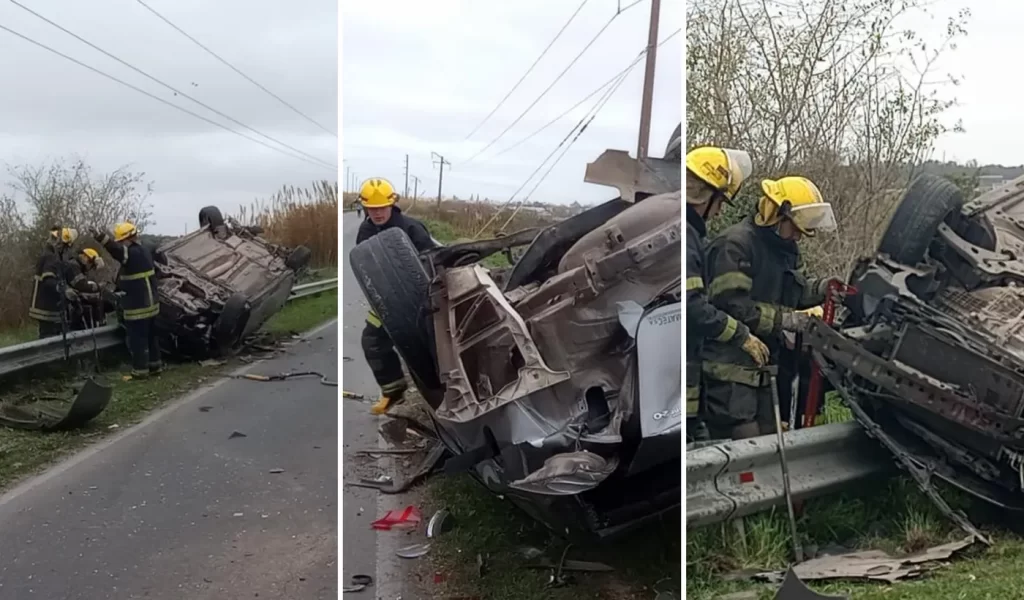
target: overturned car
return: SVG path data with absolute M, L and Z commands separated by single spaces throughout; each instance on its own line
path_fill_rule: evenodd
M 677 128 L 664 158 L 636 160 L 624 152 L 609 150 L 587 168 L 586 181 L 618 188 L 618 197 L 549 227 L 417 253 L 401 231 L 387 230 L 354 247 L 349 259 L 370 306 L 377 312 L 429 407 L 438 436 L 453 455 L 445 470 L 468 470 L 478 480 L 560 534 L 610 536 L 678 507 L 681 499 L 681 199 L 680 132 Z M 525 246 L 511 267 L 499 278 L 480 263 L 486 256 Z
M 858 262 L 849 280 L 856 292 L 845 299 L 848 315 L 839 329 L 817 322 L 807 338 L 829 382 L 841 393 L 869 434 L 880 440 L 941 508 L 965 529 L 977 533 L 961 515 L 953 513 L 931 485 L 933 476 L 1002 508 L 1024 510 L 1024 242 L 1024 177 L 966 203 L 957 187 L 942 178 L 924 174 L 911 183 L 885 231 L 876 256 Z
M 157 321 L 163 350 L 189 356 L 217 355 L 230 352 L 238 347 L 244 338 L 258 329 L 286 304 L 298 272 L 308 264 L 312 252 L 304 246 L 291 249 L 272 244 L 261 237 L 259 227 L 244 227 L 231 218 L 225 219 L 217 207 L 202 208 L 199 214 L 200 228 L 194 232 L 162 244 L 155 253 L 160 311 Z

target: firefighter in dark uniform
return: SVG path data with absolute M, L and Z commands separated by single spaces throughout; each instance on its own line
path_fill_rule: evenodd
M 362 183 L 359 200 L 367 216 L 357 231 L 356 244 L 361 243 L 386 229 L 398 228 L 404 231 L 419 252 L 426 251 L 436 246 L 427 229 L 420 221 L 404 215 L 396 204 L 398 196 L 390 182 L 384 179 L 374 178 Z M 379 317 L 371 310 L 368 314 L 361 338 L 364 355 L 380 389 L 380 398 L 371 408 L 372 414 L 383 414 L 392 404 L 400 402 L 407 386 L 401 363 L 390 338 L 383 327 Z
M 705 246 L 707 221 L 717 216 L 724 204 L 732 200 L 752 170 L 749 154 L 736 150 L 711 147 L 702 147 L 691 150 L 686 157 L 686 212 L 687 232 L 686 236 L 687 358 L 686 391 L 687 441 L 705 437 L 704 424 L 699 420 L 704 409 L 701 375 L 701 351 L 707 341 L 715 341 L 738 348 L 747 354 L 756 365 L 762 366 L 768 361 L 769 351 L 766 345 L 750 331 L 748 326 L 725 313 L 708 301 L 706 286 Z
M 122 295 L 120 301 L 127 338 L 128 348 L 132 358 L 132 377 L 139 378 L 158 374 L 163 370 L 155 322 L 159 311 L 159 305 L 154 260 L 151 250 L 139 241 L 137 228 L 131 223 L 123 222 L 115 225 L 112 235 L 102 232 L 94 232 L 94 237 L 120 265 L 117 284 Z
M 73 296 L 74 300 L 69 307 L 70 311 L 68 322 L 71 330 L 80 330 L 103 325 L 105 321 L 106 310 L 103 286 L 93 279 L 93 274 L 104 266 L 103 260 L 97 251 L 91 248 L 83 248 L 73 259 L 65 262 L 65 277 L 70 291 L 69 297 Z
M 34 276 L 33 293 L 28 315 L 38 322 L 39 339 L 57 336 L 63 333 L 62 318 L 62 310 L 67 301 L 61 294 L 72 295 L 66 284 L 64 265 L 64 254 L 77 238 L 77 232 L 70 228 L 55 227 L 50 229 L 48 242 L 37 261 Z
M 810 180 L 802 177 L 785 177 L 778 180 L 762 180 L 762 194 L 754 215 L 726 229 L 708 244 L 709 298 L 713 304 L 744 324 L 767 343 L 776 364 L 783 349 L 792 349 L 793 336 L 807 329 L 810 316 L 824 300 L 828 279 L 807 279 L 803 274 L 798 242 L 805 236 L 813 236 L 818 231 L 835 231 L 836 222 L 831 206 L 823 201 L 820 191 Z M 749 355 L 726 343 L 710 342 L 704 348 L 703 374 L 706 387 L 707 424 L 713 436 L 742 439 L 775 432 L 770 380 Z M 779 373 L 780 398 L 788 398 L 792 381 Z

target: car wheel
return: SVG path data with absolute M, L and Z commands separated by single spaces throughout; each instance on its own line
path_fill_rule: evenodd
M 929 174 L 922 174 L 911 183 L 896 209 L 886 229 L 878 248 L 878 252 L 889 255 L 891 259 L 902 264 L 914 266 L 923 260 L 940 224 L 952 213 L 959 211 L 964 202 L 962 194 L 954 184 L 942 177 Z
M 308 247 L 302 246 L 298 246 L 290 253 L 285 262 L 286 267 L 294 271 L 296 271 L 304 267 L 309 263 L 312 253 Z
M 397 352 L 405 362 L 417 384 L 435 388 L 440 387 L 433 342 L 433 331 L 429 306 L 429 280 L 412 242 L 402 230 L 396 228 L 385 230 L 354 247 L 350 253 L 349 262 L 358 283 L 368 303 L 379 317 Z
M 225 221 L 220 210 L 215 206 L 208 206 L 201 209 L 198 216 L 199 224 L 201 228 L 206 228 L 212 230 L 224 225 Z
M 242 294 L 234 294 L 226 302 L 214 326 L 214 339 L 215 349 L 220 353 L 229 351 L 237 347 L 242 342 L 241 338 L 249 319 L 251 309 L 247 297 Z

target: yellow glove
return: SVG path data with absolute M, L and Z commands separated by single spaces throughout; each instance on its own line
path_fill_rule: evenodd
M 798 312 L 805 314 L 809 316 L 819 318 L 819 319 L 823 318 L 823 307 L 819 305 L 808 309 L 797 311 Z
M 742 348 L 754 361 L 757 366 L 761 367 L 768 363 L 770 352 L 767 346 L 758 338 L 751 333 L 742 344 Z

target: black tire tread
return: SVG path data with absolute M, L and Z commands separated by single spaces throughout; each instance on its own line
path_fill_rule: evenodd
M 964 202 L 961 192 L 954 184 L 943 177 L 929 174 L 922 174 L 913 180 L 906 190 L 890 220 L 878 246 L 878 253 L 887 254 L 893 260 L 902 264 L 913 266 L 919 264 L 924 258 L 940 224 L 953 212 L 959 210 Z
M 379 316 L 397 351 L 418 382 L 433 387 L 440 385 L 435 363 L 428 305 L 429 280 L 412 242 L 402 230 L 396 228 L 384 230 L 353 248 L 349 256 L 350 267 L 369 305 Z

